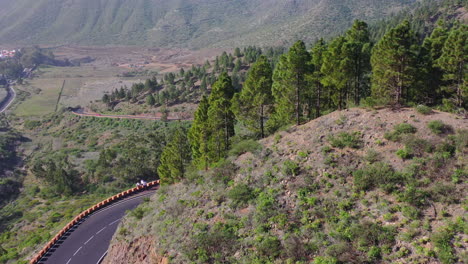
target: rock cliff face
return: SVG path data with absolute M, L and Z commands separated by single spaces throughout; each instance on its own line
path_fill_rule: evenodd
M 144 264 L 165 264 L 169 263 L 167 258 L 159 256 L 156 252 L 154 245 L 154 239 L 150 236 L 144 236 L 136 239 L 130 242 L 120 241 L 112 245 L 109 250 L 108 254 L 104 260 L 102 264 L 129 264 L 133 263 Z

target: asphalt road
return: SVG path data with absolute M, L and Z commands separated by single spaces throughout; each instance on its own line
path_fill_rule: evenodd
M 4 101 L 2 102 L 0 102 L 0 113 L 2 113 L 8 109 L 8 108 L 11 104 L 15 98 L 16 97 L 16 93 L 12 87 L 10 86 L 12 85 L 8 85 L 8 94 Z
M 161 117 L 150 116 L 138 115 L 111 115 L 95 113 L 90 113 L 84 112 L 81 110 L 72 112 L 76 115 L 100 118 L 104 118 L 125 119 L 130 119 L 149 120 L 161 120 Z M 166 121 L 191 120 L 193 119 L 184 119 L 182 118 L 169 116 Z
M 156 190 L 147 190 L 119 201 L 104 208 L 92 214 L 76 225 L 60 239 L 57 243 L 38 263 L 59 264 L 92 264 L 99 263 L 107 252 L 111 240 L 120 222 L 126 211 L 136 208 L 142 201 L 146 197 L 153 195 Z

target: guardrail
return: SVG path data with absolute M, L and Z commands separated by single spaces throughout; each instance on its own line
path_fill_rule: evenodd
M 150 182 L 145 186 L 140 186 L 124 191 L 105 200 L 95 205 L 84 211 L 77 216 L 64 227 L 60 232 L 55 235 L 55 237 L 50 240 L 43 248 L 30 262 L 30 264 L 35 264 L 39 262 L 47 253 L 54 245 L 55 243 L 59 241 L 61 237 L 80 221 L 92 213 L 116 201 L 121 198 L 125 197 L 147 188 L 159 185 L 161 180 L 156 181 Z

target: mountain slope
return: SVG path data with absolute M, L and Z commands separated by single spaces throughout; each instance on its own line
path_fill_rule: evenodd
M 341 31 L 349 26 L 354 19 L 375 20 L 416 2 L 416 0 L 290 0 L 193 0 L 187 1 L 177 0 L 8 0 L 0 0 L 0 44 L 10 43 L 63 44 L 126 44 L 134 45 L 179 46 L 195 48 L 208 45 L 231 46 L 238 43 L 247 44 L 282 44 L 287 40 L 300 38 L 313 39 Z
M 452 114 L 435 111 L 425 115 L 412 109 L 390 110 L 368 110 L 355 108 L 345 111 L 337 111 L 300 126 L 295 126 L 263 140 L 255 147 L 255 141 L 234 146 L 230 157 L 224 162 L 206 172 L 191 172 L 182 183 L 161 187 L 150 201 L 125 217 L 115 236 L 104 263 L 326 263 L 462 263 L 466 260 L 466 220 L 468 161 L 468 123 Z M 438 131 L 433 124 L 444 123 L 445 129 Z

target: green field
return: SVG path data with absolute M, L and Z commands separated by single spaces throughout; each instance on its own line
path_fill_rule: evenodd
M 30 94 L 25 100 L 19 103 L 14 112 L 18 116 L 42 116 L 51 113 L 55 111 L 58 98 L 64 81 L 65 83 L 59 103 L 58 108 L 62 107 L 87 106 L 91 101 L 100 100 L 104 92 L 112 90 L 124 85 L 130 86 L 135 82 L 144 81 L 147 77 L 124 78 L 116 76 L 123 71 L 121 68 L 113 67 L 98 67 L 87 65 L 79 67 L 44 67 L 37 70 L 35 78 L 26 80 L 24 85 L 16 86 L 18 90 L 26 92 Z

